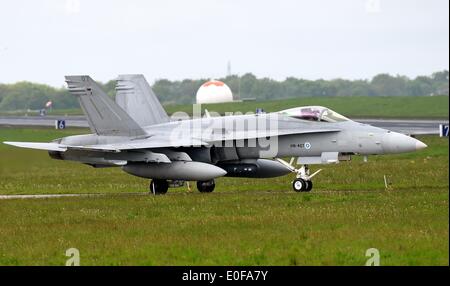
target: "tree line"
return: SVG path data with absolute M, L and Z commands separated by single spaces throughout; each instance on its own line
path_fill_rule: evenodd
M 419 76 L 413 79 L 401 75 L 394 76 L 387 74 L 378 74 L 370 80 L 348 80 L 344 79 L 322 80 L 309 80 L 289 77 L 282 81 L 275 80 L 268 78 L 258 78 L 249 72 L 241 76 L 233 75 L 216 79 L 226 83 L 232 91 L 236 99 L 252 98 L 259 101 L 303 97 L 329 96 L 333 97 L 340 96 L 410 96 L 449 95 L 449 70 L 436 72 L 429 76 Z M 52 101 L 54 109 L 67 109 L 80 108 L 75 97 L 71 96 L 66 88 L 55 88 L 47 85 L 28 82 L 18 82 L 13 84 L 0 84 L 0 110 L 5 111 L 14 110 L 41 109 L 47 101 Z M 152 88 L 162 103 L 166 105 L 173 104 L 189 104 L 195 102 L 195 95 L 199 87 L 209 79 L 187 79 L 180 81 L 172 81 L 165 79 L 159 79 L 154 82 Z M 111 97 L 115 97 L 115 81 L 111 80 L 106 83 L 99 83 L 105 92 Z

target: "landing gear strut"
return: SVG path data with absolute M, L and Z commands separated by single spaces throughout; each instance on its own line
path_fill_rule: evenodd
M 308 192 L 312 190 L 313 184 L 311 180 L 312 178 L 313 177 L 321 171 L 321 169 L 320 169 L 311 175 L 310 174 L 309 166 L 307 165 L 302 165 L 300 169 L 295 168 L 292 164 L 293 164 L 294 158 L 291 159 L 291 162 L 287 162 L 281 159 L 277 158 L 276 160 L 283 164 L 284 165 L 288 168 L 294 173 L 296 173 L 296 179 L 292 182 L 292 186 L 295 192 Z
M 156 179 L 155 179 L 150 182 L 149 190 L 150 188 L 150 194 L 157 195 L 163 194 L 167 193 L 169 186 L 168 182 L 166 180 Z
M 208 181 L 198 181 L 197 184 L 197 188 L 200 192 L 205 193 L 210 193 L 214 190 L 215 186 L 215 182 L 214 180 L 210 180 Z

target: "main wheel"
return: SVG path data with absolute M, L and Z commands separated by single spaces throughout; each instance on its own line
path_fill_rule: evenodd
M 205 193 L 209 193 L 213 191 L 215 187 L 215 182 L 214 180 L 210 180 L 208 181 L 198 181 L 197 184 L 197 188 L 200 192 Z
M 151 181 L 150 186 L 150 193 L 156 195 L 164 194 L 167 193 L 169 186 L 167 181 L 165 180 L 155 179 Z
M 310 192 L 312 189 L 313 185 L 312 181 L 306 181 L 307 184 L 306 185 L 305 191 L 308 192 Z
M 302 192 L 306 190 L 306 184 L 305 180 L 301 179 L 302 178 L 298 178 L 294 180 L 292 184 L 294 191 L 298 192 Z

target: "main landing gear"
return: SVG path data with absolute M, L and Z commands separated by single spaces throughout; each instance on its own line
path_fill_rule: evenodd
M 215 187 L 215 182 L 214 180 L 211 180 L 207 181 L 198 181 L 197 184 L 197 188 L 199 192 L 204 193 L 209 193 L 213 192 L 213 191 Z
M 151 180 L 149 188 L 150 190 L 150 194 L 157 195 L 159 195 L 167 193 L 169 186 L 167 180 L 157 179 L 153 179 L 155 180 Z
M 170 185 L 170 187 L 179 186 L 183 186 L 179 184 L 176 185 L 175 186 L 171 180 L 171 185 L 167 180 L 159 179 L 153 179 L 150 183 L 149 189 L 151 194 L 155 195 L 159 195 L 166 194 Z M 197 184 L 197 188 L 199 192 L 204 193 L 212 193 L 215 187 L 215 181 L 213 180 L 209 180 L 207 181 L 198 181 Z

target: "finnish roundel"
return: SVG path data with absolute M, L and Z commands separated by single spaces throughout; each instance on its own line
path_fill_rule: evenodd
M 307 142 L 306 141 L 304 145 L 305 149 L 309 150 L 311 147 L 311 143 Z
M 230 88 L 224 83 L 216 80 L 212 80 L 205 83 L 201 86 L 197 92 L 196 97 L 196 102 L 199 104 L 214 103 L 229 102 L 233 101 L 233 96 Z

